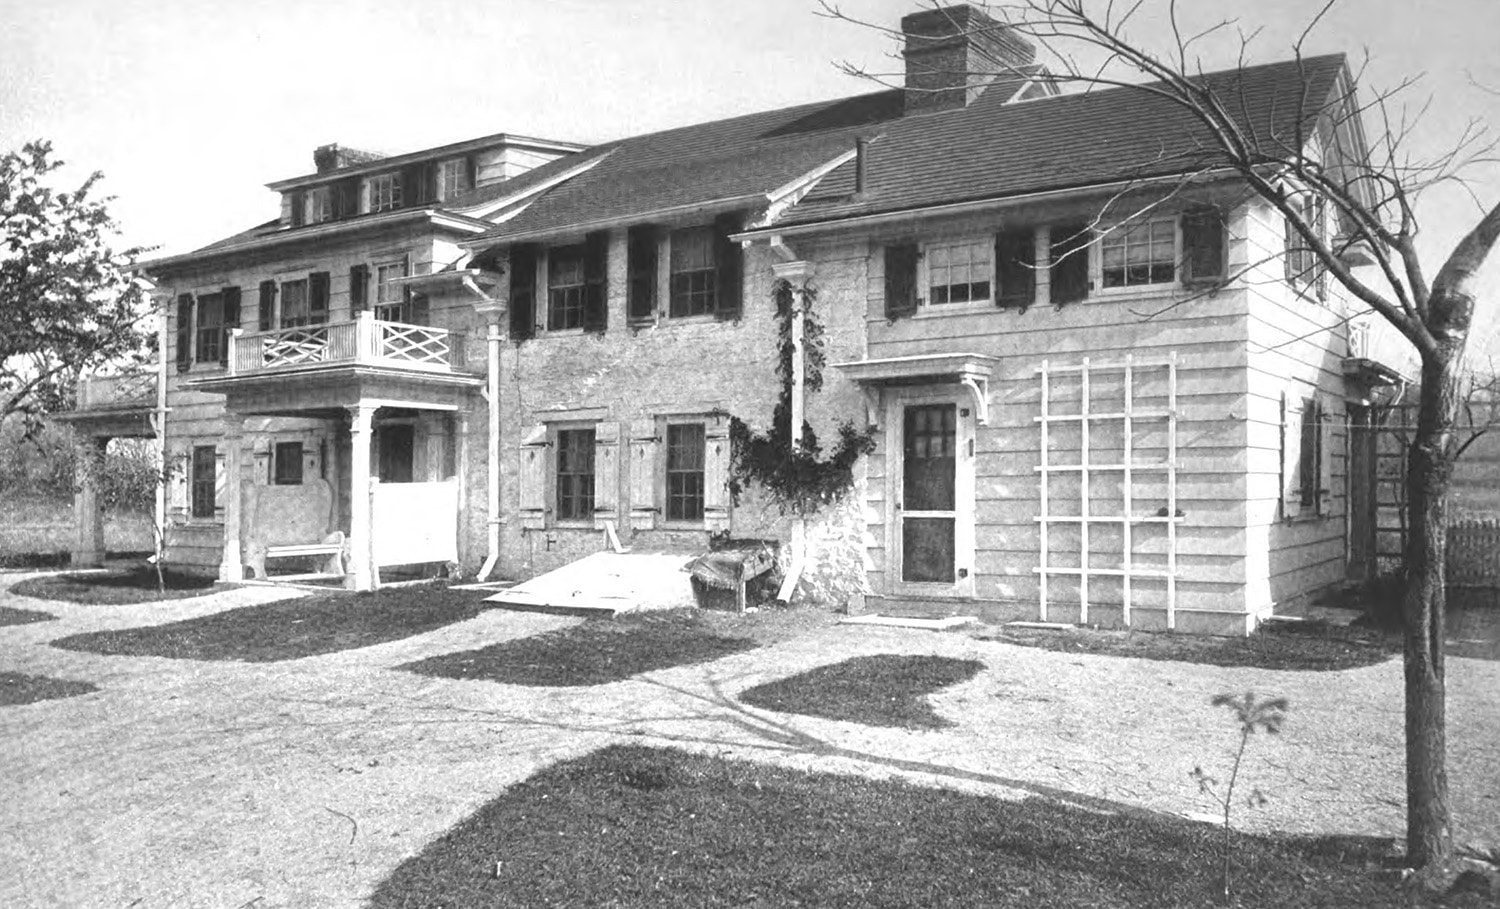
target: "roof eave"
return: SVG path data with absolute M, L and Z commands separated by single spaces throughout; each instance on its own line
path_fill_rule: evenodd
M 265 185 L 273 191 L 280 192 L 338 179 L 375 173 L 433 157 L 462 154 L 494 146 L 516 147 L 557 152 L 562 155 L 571 154 L 585 150 L 590 146 L 529 137 L 500 133 L 422 150 L 388 156 L 369 162 L 320 173 L 307 174 L 275 181 Z
M 764 205 L 769 201 L 766 193 L 754 193 L 645 211 L 634 212 L 624 215 L 501 235 L 486 236 L 460 242 L 460 247 L 475 252 L 520 242 L 537 242 L 584 234 L 595 231 L 665 219 L 672 219 L 694 214 L 718 214 L 738 210 L 751 204 Z

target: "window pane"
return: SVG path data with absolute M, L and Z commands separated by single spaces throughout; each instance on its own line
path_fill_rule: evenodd
M 669 315 L 675 317 L 710 314 L 714 312 L 716 301 L 716 290 L 714 254 L 714 238 L 712 228 L 702 227 L 673 231 L 670 237 L 670 288 Z
M 667 427 L 667 519 L 671 521 L 702 521 L 704 514 L 704 480 L 705 432 L 703 424 L 672 424 Z
M 587 520 L 594 516 L 594 461 L 595 429 L 571 429 L 557 431 L 556 489 L 556 513 L 559 520 Z
M 549 330 L 581 328 L 583 324 L 584 296 L 584 265 L 585 251 L 583 245 L 553 248 L 548 255 L 548 277 L 549 281 L 547 325 Z
M 308 324 L 308 305 L 307 284 L 305 280 L 283 282 L 281 288 L 281 326 L 286 327 L 294 327 Z
M 1116 287 L 1166 283 L 1175 280 L 1175 259 L 1176 225 L 1173 219 L 1167 218 L 1117 227 L 1101 241 L 1101 276 L 1104 287 Z
M 993 266 L 993 243 L 986 241 L 929 245 L 926 251 L 929 301 L 933 304 L 981 302 L 989 299 L 991 288 L 990 278 Z
M 274 450 L 274 474 L 273 481 L 275 485 L 300 485 L 303 480 L 303 447 L 301 442 L 282 442 L 276 444 Z
M 212 446 L 198 446 L 193 448 L 191 465 L 192 475 L 191 500 L 191 513 L 193 517 L 204 518 L 211 518 L 215 515 L 216 497 L 216 448 Z

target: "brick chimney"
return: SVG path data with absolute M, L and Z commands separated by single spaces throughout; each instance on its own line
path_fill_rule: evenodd
M 1035 60 L 1035 46 L 1011 27 L 966 4 L 930 9 L 908 15 L 900 21 L 905 38 L 905 112 L 909 114 L 952 109 L 966 106 L 975 99 L 994 78 L 1005 76 Z
M 323 174 L 346 167 L 381 160 L 385 155 L 342 146 L 335 143 L 317 147 L 313 154 L 316 173 Z

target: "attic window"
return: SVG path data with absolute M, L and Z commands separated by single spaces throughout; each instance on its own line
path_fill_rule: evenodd
M 399 173 L 389 173 L 370 177 L 368 182 L 369 198 L 369 212 L 376 213 L 399 208 L 402 202 L 402 189 Z
M 440 165 L 439 178 L 440 198 L 444 200 L 450 200 L 466 192 L 472 188 L 469 176 L 469 168 L 467 159 L 459 158 L 442 161 Z
M 308 190 L 306 198 L 306 205 L 305 224 L 315 224 L 333 220 L 334 216 L 331 187 L 322 186 Z

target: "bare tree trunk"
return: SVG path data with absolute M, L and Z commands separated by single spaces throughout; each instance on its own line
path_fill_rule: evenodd
M 1405 636 L 1405 707 L 1408 863 L 1429 877 L 1446 875 L 1453 851 L 1445 757 L 1445 683 L 1444 679 L 1446 508 L 1452 465 L 1449 443 L 1453 427 L 1456 400 L 1451 358 L 1424 357 L 1419 420 L 1409 455 L 1408 488 L 1410 523 L 1406 554 L 1407 584 L 1403 604 Z

